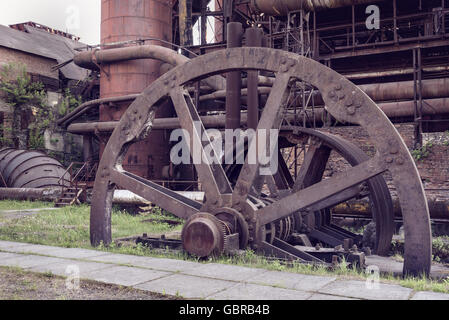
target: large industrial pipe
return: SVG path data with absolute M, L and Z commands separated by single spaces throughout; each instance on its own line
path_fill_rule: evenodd
M 135 100 L 140 94 L 134 94 L 125 96 L 108 98 L 92 100 L 84 103 L 79 106 L 74 110 L 62 118 L 57 121 L 57 124 L 64 127 L 71 122 L 83 114 L 90 109 L 98 106 L 102 104 L 114 103 L 121 102 L 127 102 Z
M 226 126 L 227 129 L 236 129 L 240 127 L 241 109 L 241 99 L 242 79 L 242 75 L 241 71 L 235 71 L 227 73 L 226 78 Z M 227 48 L 234 48 L 242 46 L 243 28 L 241 23 L 235 22 L 230 22 L 227 26 Z
M 310 11 L 315 11 L 324 10 L 343 7 L 348 6 L 364 4 L 371 4 L 383 0 L 251 0 L 251 6 L 253 10 L 270 15 L 275 16 L 284 16 L 288 14 L 288 12 L 301 10 Z
M 383 103 L 378 105 L 389 118 L 413 117 L 415 109 L 414 101 L 401 101 L 403 102 Z M 74 134 L 83 134 L 92 133 L 96 131 L 103 132 L 112 132 L 118 124 L 117 120 L 112 122 L 102 122 L 82 123 L 72 124 L 68 127 L 67 131 Z M 449 98 L 435 99 L 423 100 L 423 116 L 449 114 Z M 167 118 L 163 119 L 155 119 L 152 127 L 154 130 L 175 129 L 180 128 L 179 120 L 176 118 Z M 217 115 L 213 116 L 203 116 L 201 118 L 206 128 L 221 128 L 225 127 L 226 119 L 226 115 Z M 323 121 L 324 117 L 324 107 L 314 109 L 314 114 L 308 109 L 306 120 L 312 122 L 315 118 L 315 122 L 319 123 Z M 240 125 L 243 126 L 247 123 L 248 115 L 244 111 L 241 115 Z M 295 115 L 287 115 L 286 118 L 289 121 L 295 121 Z M 297 120 L 302 122 L 302 116 L 298 116 Z
M 258 90 L 259 80 L 259 71 L 247 71 L 247 98 L 248 120 L 248 128 L 257 129 L 259 121 L 259 94 Z M 259 28 L 248 28 L 245 33 L 246 43 L 246 47 L 261 47 L 263 38 L 263 30 Z
M 34 200 L 45 201 L 52 202 L 57 200 L 61 196 L 62 188 L 0 188 L 0 200 L 6 200 L 4 199 L 13 200 L 18 200 L 22 201 L 27 200 L 29 201 Z
M 110 49 L 89 51 L 78 53 L 74 58 L 74 63 L 80 67 L 92 70 L 99 70 L 98 65 L 101 64 L 108 64 L 133 60 L 150 59 L 160 60 L 175 66 L 183 64 L 190 59 L 178 53 L 177 52 L 168 48 L 157 45 L 139 45 L 135 46 Z
M 393 101 L 410 100 L 414 100 L 414 81 L 403 81 L 399 82 L 379 83 L 361 85 L 358 87 L 365 92 L 372 100 L 378 103 L 381 102 Z M 432 99 L 449 97 L 449 78 L 444 78 L 440 79 L 431 79 L 422 81 L 422 99 Z M 314 93 L 314 104 L 317 106 L 323 105 L 324 102 L 320 93 L 316 91 Z
M 58 160 L 49 157 L 44 153 L 37 151 L 18 150 L 16 149 L 8 148 L 0 151 L 0 186 L 12 188 L 37 188 L 60 187 L 62 184 L 69 185 L 70 178 L 66 170 Z M 67 179 L 61 179 L 66 173 Z
M 370 98 L 376 102 L 396 101 L 405 100 L 410 100 L 414 98 L 414 81 L 403 81 L 401 82 L 377 83 L 373 84 L 359 85 L 359 88 L 365 92 Z M 440 79 L 422 80 L 422 98 L 427 99 L 444 98 L 449 97 L 449 78 L 444 78 Z M 225 90 L 220 90 L 200 97 L 200 101 L 224 98 L 226 94 Z M 317 106 L 323 105 L 324 102 L 319 91 L 314 91 L 314 104 Z M 269 94 L 271 89 L 268 87 L 258 87 L 258 94 Z M 248 90 L 246 89 L 242 89 L 241 94 L 249 97 Z M 264 85 L 270 86 L 271 85 L 270 81 L 265 81 Z M 248 81 L 244 81 L 244 85 L 249 82 Z M 262 79 L 267 77 L 258 77 Z
M 147 59 L 154 59 L 168 64 L 174 66 L 179 66 L 191 60 L 171 49 L 157 45 L 140 45 L 138 46 L 134 46 L 110 49 L 81 52 L 74 57 L 74 63 L 83 68 L 91 70 L 99 70 L 99 65 L 106 65 L 123 62 Z M 221 90 L 225 88 L 225 80 L 221 77 L 214 76 L 204 80 L 206 84 L 215 90 Z

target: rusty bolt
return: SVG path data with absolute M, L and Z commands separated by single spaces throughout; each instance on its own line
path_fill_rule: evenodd
M 350 99 L 349 99 L 344 102 L 345 107 L 349 107 L 353 106 L 353 101 Z
M 337 92 L 338 91 L 342 90 L 342 86 L 339 82 L 334 88 Z
M 397 146 L 391 146 L 390 149 L 390 154 L 397 154 L 399 150 Z
M 289 59 L 288 63 L 289 67 L 292 67 L 296 65 L 296 61 L 293 59 Z
M 334 91 L 330 91 L 328 95 L 328 96 L 332 101 L 336 101 L 337 100 L 336 97 L 336 92 Z
M 282 66 L 281 64 L 280 70 L 281 72 L 286 73 L 289 69 L 287 65 L 283 64 Z
M 394 159 L 392 157 L 388 156 L 385 161 L 388 163 L 392 163 Z
M 315 248 L 318 252 L 321 248 L 321 244 L 319 243 L 317 243 L 315 247 Z
M 372 253 L 370 248 L 369 247 L 365 247 L 361 250 L 365 253 L 366 256 L 370 256 Z
M 396 164 L 401 165 L 405 164 L 404 163 L 404 162 L 403 158 L 400 157 L 396 159 Z
M 332 264 L 335 265 L 333 266 L 338 265 L 339 261 L 339 260 L 337 255 L 333 255 L 332 258 Z
M 355 107 L 351 106 L 347 109 L 347 113 L 350 115 L 354 115 L 356 112 L 356 111 Z

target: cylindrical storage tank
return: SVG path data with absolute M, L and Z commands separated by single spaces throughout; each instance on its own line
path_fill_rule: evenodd
M 150 38 L 160 39 L 171 42 L 172 34 L 172 0 L 102 0 L 101 41 L 103 49 L 107 49 L 107 44 Z M 100 85 L 100 98 L 114 97 L 140 93 L 155 80 L 160 76 L 161 61 L 147 59 L 115 63 L 102 66 Z M 131 146 L 123 162 L 124 169 L 150 179 L 159 179 L 163 167 L 169 164 L 168 134 L 164 131 L 152 132 L 146 140 Z M 100 105 L 100 121 L 104 122 L 119 120 L 128 107 L 130 103 L 114 103 L 113 105 Z M 172 107 L 168 104 L 160 107 L 156 115 L 157 118 L 171 117 L 175 115 Z M 146 44 L 165 45 L 157 41 L 147 41 Z M 102 144 L 100 148 L 100 157 L 106 145 Z
M 19 188 L 48 188 L 62 186 L 58 183 L 62 183 L 68 187 L 70 178 L 66 170 L 59 161 L 50 157 L 43 153 L 38 151 L 32 151 L 12 149 L 8 149 L 0 150 L 0 174 L 1 172 L 0 183 L 0 187 Z M 65 173 L 68 178 L 60 180 Z

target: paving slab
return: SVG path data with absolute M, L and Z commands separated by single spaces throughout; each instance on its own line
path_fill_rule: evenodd
M 399 286 L 399 285 L 379 283 L 377 287 L 372 288 L 368 287 L 366 281 L 348 280 L 338 280 L 333 282 L 318 291 L 321 293 L 362 299 L 377 300 L 408 300 L 413 290 Z
M 192 262 L 172 259 L 158 258 L 146 257 L 129 255 L 115 254 L 107 254 L 92 258 L 88 258 L 85 260 L 102 262 L 119 264 L 123 264 L 152 269 L 157 270 L 175 272 L 182 272 L 190 270 L 197 268 L 200 264 Z
M 209 264 L 200 265 L 194 269 L 188 270 L 181 273 L 192 275 L 212 278 L 224 280 L 237 281 L 242 281 L 247 280 L 259 275 L 260 276 L 268 271 L 267 270 L 228 265 L 211 263 Z
M 46 266 L 59 263 L 64 262 L 64 260 L 59 258 L 49 257 L 30 255 L 19 255 L 16 257 L 12 257 L 0 260 L 0 266 L 18 267 L 24 269 L 30 268 L 43 265 Z
M 395 275 L 402 275 L 403 271 L 403 262 L 396 261 L 388 257 L 383 257 L 375 255 L 371 255 L 366 257 L 366 263 L 368 266 L 373 265 L 378 267 L 380 272 L 387 273 L 391 273 Z M 431 268 L 430 277 L 434 279 L 444 279 L 449 277 L 449 267 L 442 265 L 443 264 L 432 263 Z
M 175 296 L 180 296 L 187 299 L 203 299 L 236 285 L 235 282 L 191 276 L 187 275 L 178 274 L 167 277 L 134 286 L 134 288 L 164 294 Z
M 51 255 L 50 253 L 57 251 L 63 248 L 60 247 L 50 246 L 34 244 L 26 244 L 28 245 L 23 245 L 15 247 L 9 247 L 4 249 L 4 251 L 19 253 L 28 254 L 47 255 Z
M 269 271 L 264 273 L 247 280 L 247 282 L 257 284 L 267 285 L 279 287 L 288 289 L 292 289 L 304 291 L 311 291 L 315 292 L 336 280 L 337 279 L 333 277 L 315 276 L 298 274 L 286 272 L 273 271 Z
M 0 261 L 10 258 L 14 258 L 22 256 L 21 255 L 13 253 L 1 252 L 0 253 Z M 0 264 L 1 266 L 1 261 Z
M 27 243 L 12 242 L 8 241 L 0 241 L 0 250 L 5 251 L 12 251 L 20 247 L 27 246 L 31 245 Z
M 219 300 L 305 300 L 309 298 L 312 294 L 307 292 L 295 290 L 279 288 L 267 286 L 246 283 L 242 283 L 208 297 L 208 299 Z
M 449 294 L 440 293 L 434 292 L 418 292 L 416 293 L 415 293 L 411 300 L 449 300 Z
M 47 252 L 48 255 L 56 257 L 72 259 L 85 259 L 106 255 L 109 253 L 100 251 L 84 249 L 76 248 L 58 248 L 60 249 L 55 249 Z
M 62 276 L 69 276 L 74 270 L 78 270 L 80 278 L 85 278 L 88 273 L 93 271 L 105 269 L 113 267 L 112 265 L 108 264 L 89 262 L 78 261 L 65 259 L 57 259 L 61 261 L 48 264 L 35 266 L 31 267 L 29 270 L 34 272 L 45 273 L 50 272 L 55 275 Z
M 320 294 L 314 294 L 307 300 L 317 300 L 321 301 L 326 300 L 361 300 L 359 299 L 358 299 L 346 297 L 332 295 Z
M 172 273 L 152 270 L 137 268 L 121 266 L 114 266 L 109 268 L 90 272 L 89 272 L 83 276 L 87 279 L 92 280 L 100 282 L 118 285 L 127 286 L 133 286 L 153 280 L 158 279 L 172 275 Z

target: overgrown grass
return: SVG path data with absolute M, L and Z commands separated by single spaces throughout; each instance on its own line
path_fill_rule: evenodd
M 84 206 L 71 206 L 52 211 L 18 219 L 9 219 L 0 229 L 0 239 L 38 244 L 66 247 L 90 247 L 89 237 L 90 211 L 90 206 L 82 205 Z M 144 233 L 154 234 L 155 233 L 162 233 L 174 230 L 170 225 L 163 223 L 145 223 L 141 221 L 151 218 L 156 220 L 164 218 L 160 214 L 154 213 L 147 215 L 141 215 L 133 216 L 114 208 L 112 215 L 112 230 L 113 238 L 121 238 Z
M 0 211 L 5 210 L 20 210 L 27 209 L 46 208 L 52 208 L 54 207 L 54 203 L 35 201 L 34 202 L 28 201 L 5 200 L 4 200 L 0 201 Z
M 89 240 L 89 224 L 90 206 L 83 205 L 78 207 L 68 207 L 40 214 L 7 221 L 0 229 L 0 240 L 14 241 L 65 247 L 91 248 Z M 321 265 L 312 265 L 297 263 L 283 263 L 278 260 L 274 260 L 258 255 L 253 250 L 247 250 L 239 255 L 215 257 L 206 261 L 197 259 L 179 251 L 171 251 L 147 248 L 141 245 L 125 246 L 119 246 L 115 243 L 108 247 L 100 246 L 97 250 L 133 255 L 159 257 L 204 262 L 211 262 L 261 268 L 276 271 L 282 271 L 312 275 L 335 276 L 346 278 L 363 280 L 370 276 L 362 270 L 350 268 L 343 262 L 332 271 Z M 157 209 L 151 213 L 143 215 L 131 215 L 114 207 L 112 214 L 112 233 L 114 239 L 127 237 L 144 233 L 153 234 L 161 234 L 182 229 L 181 226 L 173 227 L 166 223 L 157 221 L 168 217 L 165 213 Z M 449 293 L 449 279 L 442 281 L 434 281 L 422 278 L 410 278 L 404 279 L 396 278 L 391 275 L 381 275 L 380 281 L 399 284 L 417 291 L 431 291 Z M 142 221 L 152 219 L 157 222 L 147 223 Z M 29 208 L 29 203 L 17 204 Z M 7 205 L 0 200 L 0 207 Z

